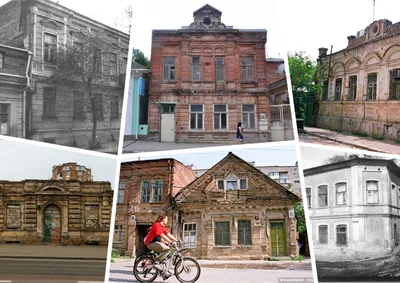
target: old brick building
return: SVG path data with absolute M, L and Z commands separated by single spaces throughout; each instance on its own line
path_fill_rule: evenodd
M 4 127 L 8 126 L 8 133 L 15 136 L 53 143 L 83 147 L 89 146 L 89 139 L 93 122 L 93 112 L 97 115 L 97 133 L 98 141 L 103 142 L 118 138 L 123 97 L 124 78 L 128 53 L 129 35 L 105 25 L 49 0 L 13 0 L 0 7 L 0 43 L 8 46 L 9 51 L 0 53 L 0 62 L 7 68 L 19 73 L 13 79 L 19 79 L 21 84 L 17 89 L 9 90 L 0 88 L 0 108 Z M 83 50 L 90 40 L 101 39 L 110 46 L 101 56 L 93 57 L 87 56 L 85 60 L 81 60 L 76 65 L 82 69 L 87 67 L 89 61 L 96 57 L 96 69 L 92 79 L 93 84 L 92 91 L 95 95 L 94 101 L 88 101 L 88 90 L 76 81 L 65 83 L 50 81 L 49 78 L 59 67 L 60 54 L 73 46 L 77 49 L 81 45 Z M 16 64 L 15 59 L 15 47 L 20 49 L 23 62 Z M 0 85 L 4 84 L 5 76 L 0 75 Z M 10 80 L 12 76 L 7 76 L 6 80 Z M 5 116 L 5 110 L 8 116 L 7 122 Z M 105 44 L 100 47 L 105 48 Z
M 52 173 L 52 180 L 72 180 L 87 181 L 91 181 L 93 180 L 93 176 L 91 174 L 91 169 L 73 162 L 68 162 L 70 163 L 66 163 L 59 165 L 57 165 L 53 166 Z
M 112 206 L 112 190 L 109 182 L 89 182 L 53 180 L 25 180 L 20 182 L 0 181 L 0 243 L 19 243 L 28 244 L 49 243 L 67 245 L 95 244 L 108 245 Z
M 300 201 L 299 197 L 271 179 L 254 167 L 230 152 L 226 157 L 196 179 L 192 169 L 173 159 L 163 159 L 122 163 L 121 167 L 120 186 L 113 248 L 138 255 L 144 252 L 143 240 L 147 230 L 159 214 L 167 213 L 170 220 L 168 224 L 171 232 L 183 240 L 184 245 L 193 249 L 191 255 L 204 258 L 241 258 L 245 259 L 256 258 L 260 259 L 275 256 L 294 255 L 298 254 L 296 224 L 293 208 L 294 204 Z
M 327 55 L 327 48 L 320 48 L 319 63 L 319 69 L 323 91 L 318 99 L 318 107 L 315 112 L 316 125 L 320 127 L 356 133 L 365 133 L 375 137 L 396 140 L 400 140 L 400 125 L 399 121 L 400 111 L 399 103 L 400 95 L 400 48 L 398 44 L 400 37 L 400 22 L 393 24 L 387 20 L 377 20 L 363 30 L 359 31 L 356 36 L 348 36 L 348 46 L 344 49 L 331 55 Z
M 390 253 L 399 245 L 400 205 L 400 169 L 392 160 L 361 158 L 354 157 L 349 160 L 311 168 L 304 171 L 307 197 L 307 204 L 309 208 L 312 231 L 312 238 L 315 256 L 317 261 L 344 261 L 378 257 Z
M 146 236 L 147 230 L 154 222 L 159 214 L 167 213 L 172 221 L 172 214 L 171 207 L 172 199 L 179 190 L 192 181 L 195 177 L 191 169 L 174 159 L 160 159 L 154 160 L 127 162 L 121 164 L 120 179 L 113 244 L 113 248 L 119 250 L 123 251 L 128 254 L 137 255 L 142 253 L 147 250 L 143 243 L 143 238 Z
M 148 138 L 153 140 L 175 142 L 191 141 L 195 142 L 220 140 L 225 141 L 235 140 L 238 121 L 242 121 L 245 129 L 245 140 L 253 142 L 271 141 L 271 129 L 268 91 L 267 68 L 265 52 L 265 46 L 267 39 L 267 33 L 265 29 L 235 29 L 222 23 L 221 18 L 222 12 L 209 5 L 206 5 L 194 12 L 194 23 L 176 30 L 153 30 L 152 41 L 150 98 L 148 128 Z

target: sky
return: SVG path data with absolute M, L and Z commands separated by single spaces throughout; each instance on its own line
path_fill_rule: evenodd
M 70 150 L 49 148 L 41 145 L 35 145 L 13 141 L 0 140 L 0 180 L 19 181 L 27 179 L 42 179 L 47 180 L 51 178 L 52 174 L 52 166 L 70 162 L 74 162 L 92 169 L 92 174 L 95 181 L 109 181 L 113 187 L 115 177 L 117 162 L 115 157 L 101 157 L 90 154 L 78 153 Z
M 133 4 L 133 0 L 123 0 L 107 1 L 103 0 L 99 1 L 91 0 L 52 0 L 53 2 L 57 2 L 61 5 L 67 8 L 75 11 L 83 15 L 91 18 L 102 23 L 115 28 L 114 23 L 116 18 L 120 18 L 123 14 L 126 7 Z M 0 0 L 0 6 L 10 1 L 11 0 Z
M 238 29 L 267 29 L 267 43 L 268 57 L 284 58 L 286 52 L 281 45 L 281 37 L 279 33 L 279 27 L 284 17 L 283 13 L 278 13 L 275 8 L 277 1 L 273 0 L 263 1 L 250 0 L 244 1 L 234 1 L 220 0 L 206 1 L 202 0 L 180 1 L 175 0 L 165 1 L 135 1 L 133 7 L 132 38 L 134 49 L 140 49 L 149 59 L 151 51 L 151 38 L 153 29 L 179 29 L 183 26 L 189 26 L 193 21 L 193 12 L 207 4 L 212 6 L 222 12 L 221 21 L 227 26 L 231 26 Z
M 333 45 L 333 52 L 339 51 L 347 47 L 348 42 L 347 37 L 351 35 L 356 35 L 357 31 L 363 30 L 373 22 L 373 4 L 374 0 L 339 0 L 335 1 L 321 0 L 304 0 L 300 1 L 290 0 L 280 0 L 276 6 L 285 20 L 280 22 L 280 32 L 284 41 L 283 43 L 291 54 L 297 51 L 303 50 L 315 60 L 318 56 L 318 47 L 327 47 L 329 53 L 331 45 Z M 387 19 L 395 23 L 400 22 L 400 0 L 375 0 L 375 20 L 383 19 Z
M 264 144 L 266 145 L 261 145 L 256 148 L 234 148 L 230 150 L 220 150 L 217 148 L 213 148 L 216 150 L 204 152 L 200 149 L 196 151 L 194 149 L 190 152 L 182 153 L 178 154 L 174 153 L 158 154 L 152 157 L 136 155 L 134 158 L 125 156 L 124 161 L 135 161 L 139 158 L 141 160 L 165 158 L 174 158 L 186 165 L 193 165 L 195 169 L 205 169 L 210 168 L 227 155 L 230 151 L 246 161 L 249 162 L 255 161 L 255 166 L 268 165 L 278 165 L 283 166 L 287 165 L 294 166 L 297 160 L 296 149 L 294 144 L 278 145 Z

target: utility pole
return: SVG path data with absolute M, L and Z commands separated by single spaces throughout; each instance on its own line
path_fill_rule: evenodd
M 374 22 L 375 12 L 375 0 L 373 0 L 373 20 Z

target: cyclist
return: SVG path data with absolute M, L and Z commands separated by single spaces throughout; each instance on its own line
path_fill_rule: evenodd
M 164 261 L 170 251 L 169 244 L 174 241 L 178 241 L 173 235 L 169 233 L 165 227 L 168 222 L 168 217 L 165 215 L 159 215 L 155 223 L 151 227 L 147 235 L 144 240 L 144 244 L 150 249 L 154 251 L 159 253 L 159 261 L 162 262 Z M 154 267 L 161 271 L 163 270 L 163 265 L 157 263 Z

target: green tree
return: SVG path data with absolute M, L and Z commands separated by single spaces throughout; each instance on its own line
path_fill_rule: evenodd
M 134 49 L 133 52 L 133 61 L 144 66 L 148 68 L 150 68 L 150 62 L 148 58 L 146 57 L 142 51 L 138 49 Z
M 320 90 L 320 86 L 316 82 L 316 77 L 317 63 L 313 60 L 303 51 L 296 51 L 294 55 L 289 53 L 288 57 L 288 61 L 290 73 L 290 77 L 292 86 L 292 92 L 294 97 L 296 116 L 298 118 L 304 118 L 304 110 L 302 105 L 302 101 L 305 96 L 309 95 L 313 95 Z
M 294 209 L 295 215 L 297 222 L 297 230 L 299 234 L 306 234 L 307 231 L 306 226 L 306 222 L 304 213 L 304 209 L 303 202 L 299 202 L 295 204 Z

